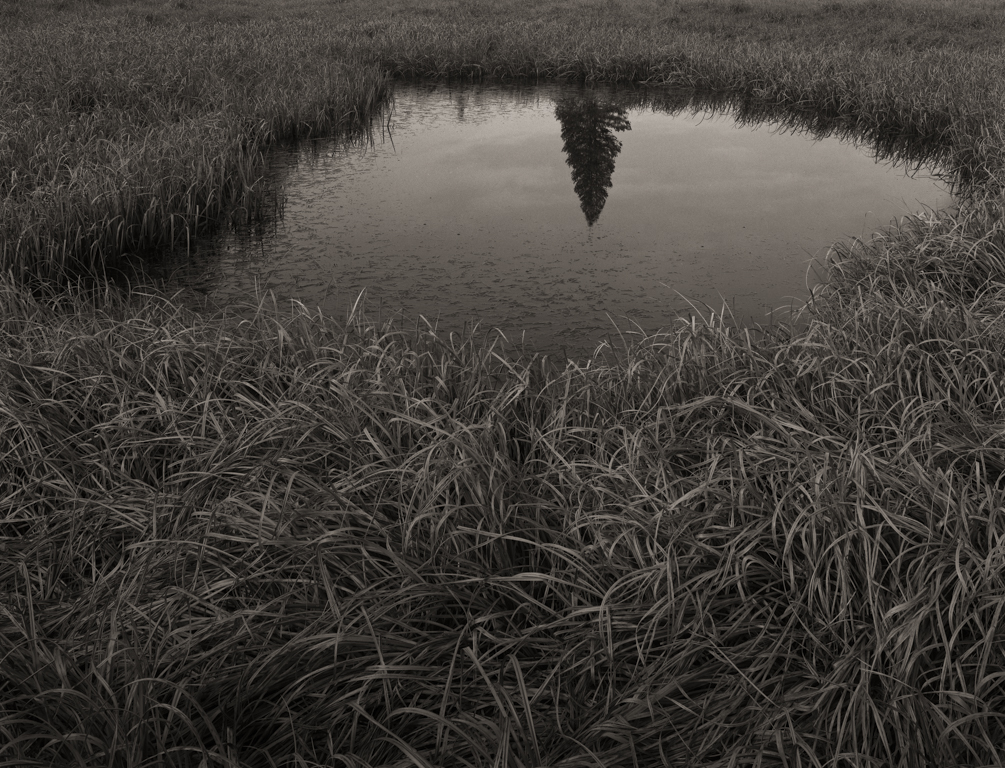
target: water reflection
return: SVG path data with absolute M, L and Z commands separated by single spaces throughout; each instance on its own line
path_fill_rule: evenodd
M 393 108 L 375 120 L 370 142 L 318 141 L 272 150 L 269 172 L 275 185 L 285 190 L 285 214 L 260 238 L 247 231 L 224 233 L 162 263 L 162 272 L 173 272 L 167 290 L 185 289 L 220 306 L 242 300 L 262 289 L 342 317 L 363 290 L 369 316 L 400 316 L 410 324 L 422 316 L 446 334 L 477 321 L 543 352 L 585 356 L 617 326 L 651 331 L 670 326 L 677 315 L 728 307 L 737 323 L 768 322 L 772 312 L 803 300 L 815 281 L 811 266 L 836 239 L 869 235 L 907 213 L 952 204 L 947 184 L 931 177 L 932 151 L 903 136 L 874 142 L 839 122 L 766 108 L 751 100 L 727 100 L 691 93 L 554 84 L 516 87 L 398 84 Z
M 560 98 L 556 101 L 555 115 L 561 125 L 561 134 L 567 164 L 572 168 L 572 180 L 583 212 L 590 227 L 596 222 L 606 203 L 615 167 L 615 160 L 623 146 L 613 133 L 631 130 L 626 109 L 614 103 L 601 101 L 592 95 Z

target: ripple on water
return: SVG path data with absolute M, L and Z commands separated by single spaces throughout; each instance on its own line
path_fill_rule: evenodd
M 709 108 L 709 101 L 690 94 L 654 98 L 639 91 L 552 84 L 532 87 L 397 85 L 392 111 L 376 120 L 372 142 L 319 141 L 271 151 L 268 172 L 286 190 L 285 216 L 265 235 L 228 232 L 167 263 L 175 272 L 169 289 L 196 286 L 219 305 L 241 300 L 264 288 L 341 317 L 364 288 L 368 314 L 430 319 L 443 331 L 456 331 L 476 320 L 543 351 L 587 355 L 605 335 L 634 324 L 649 331 L 670 325 L 676 313 L 728 305 L 739 323 L 766 322 L 771 312 L 806 299 L 830 244 L 845 237 L 866 237 L 904 215 L 952 203 L 948 187 L 927 168 L 876 158 L 876 150 L 860 142 L 797 129 L 799 120 L 752 122 L 749 113 Z

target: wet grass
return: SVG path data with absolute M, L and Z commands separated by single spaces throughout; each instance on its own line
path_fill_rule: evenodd
M 387 96 L 387 76 L 376 67 L 357 58 L 332 56 L 339 44 L 305 25 L 283 31 L 252 26 L 217 28 L 188 24 L 156 25 L 142 19 L 104 20 L 90 12 L 54 27 L 40 22 L 8 31 L 0 51 L 0 69 L 8 74 L 0 83 L 0 264 L 22 277 L 99 271 L 123 256 L 183 242 L 227 218 L 238 224 L 276 215 L 276 193 L 265 176 L 262 152 L 274 141 L 357 128 Z
M 0 297 L 0 765 L 21 766 L 835 766 L 993 766 L 1005 763 L 1005 228 L 1002 223 L 1002 58 L 987 42 L 1002 31 L 1002 10 L 991 3 L 882 2 L 454 3 L 0 3 L 0 192 L 5 270 Z M 335 132 L 358 123 L 380 100 L 387 70 L 398 76 L 554 75 L 712 86 L 905 142 L 934 141 L 957 179 L 960 209 L 907 220 L 878 240 L 834 246 L 831 279 L 794 327 L 761 332 L 696 322 L 564 369 L 496 346 L 369 324 L 358 306 L 344 322 L 262 303 L 249 313 L 203 317 L 156 295 L 66 284 L 75 264 L 85 272 L 220 222 L 220 215 L 271 216 L 259 153 L 278 137 Z M 27 58 L 45 40 L 50 63 Z

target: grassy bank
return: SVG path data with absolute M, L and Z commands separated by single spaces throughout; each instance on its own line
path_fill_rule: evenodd
M 989 2 L 424 3 L 190 2 L 0 5 L 0 197 L 4 277 L 0 301 L 0 766 L 197 766 L 991 766 L 1005 763 L 1005 327 L 1001 54 L 1004 11 Z M 277 138 L 353 127 L 383 96 L 386 76 L 567 76 L 709 86 L 823 118 L 892 143 L 934 143 L 957 180 L 961 209 L 912 220 L 873 243 L 835 246 L 832 277 L 798 332 L 685 325 L 613 356 L 558 368 L 508 351 L 367 324 L 358 308 L 346 323 L 262 305 L 252 319 L 198 316 L 158 296 L 24 280 L 96 268 L 219 222 L 235 203 L 248 217 L 273 215 L 259 153 Z
M 0 69 L 9 74 L 0 84 L 0 261 L 20 277 L 102 270 L 122 256 L 180 243 L 219 223 L 224 212 L 236 221 L 260 220 L 276 214 L 275 192 L 264 177 L 262 151 L 275 141 L 356 128 L 387 98 L 387 75 L 355 54 L 340 55 L 349 44 L 302 23 L 294 30 L 281 25 L 208 27 L 197 24 L 155 24 L 142 19 L 108 20 L 98 7 L 88 6 L 54 26 L 40 21 L 7 31 L 0 52 Z

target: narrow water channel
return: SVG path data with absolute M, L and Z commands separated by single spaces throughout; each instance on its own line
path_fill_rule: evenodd
M 770 121 L 762 124 L 682 97 L 677 107 L 639 97 L 638 92 L 567 84 L 517 87 L 398 84 L 392 108 L 376 122 L 371 142 L 318 141 L 270 152 L 270 171 L 285 191 L 285 212 L 272 231 L 260 236 L 229 232 L 171 259 L 169 289 L 194 289 L 221 306 L 265 290 L 342 317 L 362 291 L 370 317 L 400 317 L 411 325 L 421 316 L 447 334 L 476 322 L 545 353 L 587 356 L 605 338 L 638 328 L 650 331 L 671 326 L 677 315 L 726 309 L 739 324 L 765 323 L 803 301 L 821 276 L 827 247 L 840 238 L 867 237 L 904 215 L 951 204 L 949 190 L 928 168 L 876 157 L 876 150 L 861 143 Z

